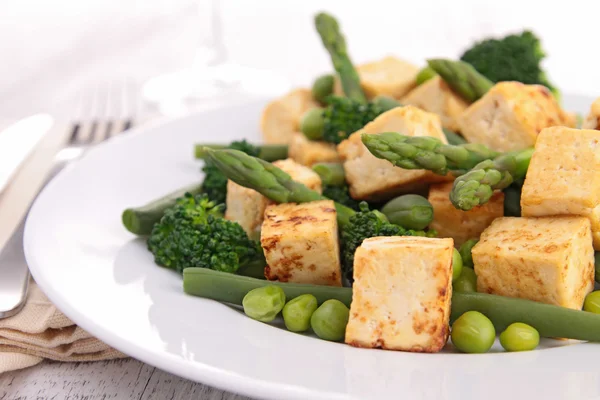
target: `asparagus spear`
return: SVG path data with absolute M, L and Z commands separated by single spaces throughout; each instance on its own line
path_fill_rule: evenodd
M 455 61 L 443 59 L 432 59 L 427 61 L 429 66 L 459 95 L 469 102 L 474 102 L 483 96 L 494 84 L 494 83 L 487 78 L 476 71 L 474 67 L 467 63 L 462 61 Z
M 322 163 L 317 163 L 312 166 L 312 168 L 320 177 L 323 185 L 338 186 L 342 186 L 346 184 L 345 177 L 345 172 L 341 163 L 328 163 L 324 162 Z
M 481 162 L 468 172 L 458 177 L 454 182 L 452 190 L 450 193 L 450 199 L 454 206 L 460 210 L 467 211 L 477 206 L 487 203 L 495 190 L 507 188 L 513 181 L 519 181 L 524 179 L 533 153 L 533 149 L 528 149 L 522 151 L 503 154 L 493 160 L 486 160 Z
M 366 103 L 367 99 L 361 86 L 359 76 L 350 59 L 347 50 L 345 39 L 340 30 L 337 20 L 331 15 L 324 13 L 318 13 L 315 18 L 315 25 L 325 47 L 329 53 L 334 67 L 338 75 L 342 85 L 343 90 L 347 97 L 361 102 Z
M 426 169 L 445 176 L 450 170 L 469 170 L 482 161 L 495 158 L 499 153 L 479 144 L 471 144 L 453 145 L 445 144 L 435 137 L 412 137 L 393 132 L 387 132 L 376 135 L 362 134 L 362 141 L 370 152 L 378 158 L 385 159 L 397 166 L 406 169 Z
M 263 145 L 257 146 L 259 151 L 258 156 L 260 158 L 267 161 L 275 161 L 287 158 L 288 156 L 288 145 L 272 144 L 265 144 Z M 225 144 L 195 144 L 195 159 L 205 159 L 206 155 L 204 150 L 205 148 L 216 149 L 223 149 L 228 148 L 229 145 Z

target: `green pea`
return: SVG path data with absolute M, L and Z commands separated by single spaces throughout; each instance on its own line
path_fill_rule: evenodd
M 318 306 L 317 300 L 315 296 L 311 294 L 303 294 L 289 301 L 284 307 L 282 311 L 284 322 L 288 330 L 294 332 L 303 332 L 309 330 L 312 313 L 313 314 Z
M 499 339 L 502 346 L 506 351 L 513 352 L 534 350 L 539 345 L 540 337 L 539 332 L 531 326 L 523 323 L 512 323 L 500 334 Z
M 456 320 L 452 326 L 451 335 L 452 344 L 460 351 L 466 353 L 486 353 L 492 346 L 495 340 L 496 334 L 495 329 L 491 321 L 483 314 L 477 311 L 468 311 L 463 314 Z
M 330 341 L 339 341 L 344 339 L 346 327 L 349 317 L 349 308 L 337 299 L 331 299 L 324 302 L 311 316 L 311 326 L 316 335 L 322 339 Z
M 380 107 L 383 113 L 384 112 L 388 111 L 394 108 L 400 107 L 401 103 L 392 97 L 388 96 L 380 95 L 381 96 L 377 96 L 372 100 L 372 104 L 373 103 Z
M 472 268 L 474 265 L 471 251 L 473 247 L 477 244 L 479 240 L 477 239 L 470 239 L 462 244 L 459 249 L 459 252 L 461 256 L 463 262 L 463 266 L 470 267 Z
M 300 130 L 308 139 L 313 140 L 318 140 L 322 139 L 323 135 L 324 124 L 323 111 L 321 108 L 313 108 L 305 112 L 301 119 L 300 124 Z
M 477 292 L 477 277 L 473 269 L 465 266 L 463 266 L 459 278 L 453 281 L 453 291 L 462 293 Z
M 254 319 L 263 322 L 268 322 L 273 321 L 278 314 L 283 309 L 286 299 L 285 293 L 282 288 L 272 285 L 252 289 L 243 298 L 242 303 L 245 314 Z
M 422 84 L 428 80 L 436 76 L 437 74 L 433 69 L 427 66 L 427 67 L 422 68 L 418 73 L 416 77 L 416 81 L 417 85 L 421 85 Z
M 452 276 L 452 280 L 453 282 L 457 280 L 461 275 L 463 265 L 461 256 L 457 249 L 453 248 L 452 265 L 453 272 Z
M 595 252 L 595 281 L 598 283 L 600 283 L 600 252 Z
M 586 311 L 594 313 L 600 314 L 600 291 L 595 291 L 588 294 L 585 299 L 583 308 L 585 312 Z
M 312 95 L 313 99 L 323 104 L 328 96 L 332 94 L 334 89 L 334 76 L 330 74 L 326 74 L 321 76 L 317 78 L 313 84 L 312 89 Z

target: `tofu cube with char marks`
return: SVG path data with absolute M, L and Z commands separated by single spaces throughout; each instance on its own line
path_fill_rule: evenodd
M 582 129 L 593 129 L 597 130 L 600 129 L 600 98 L 597 98 L 591 105 L 589 113 L 586 117 L 582 124 Z
M 225 218 L 239 223 L 246 232 L 252 238 L 256 238 L 260 230 L 263 220 L 266 207 L 273 202 L 255 190 L 241 186 L 230 180 L 227 185 L 226 209 Z M 290 159 L 274 161 L 274 165 L 278 167 L 291 176 L 293 180 L 301 183 L 311 189 L 320 193 L 322 192 L 321 179 L 313 170 L 297 163 Z
M 301 118 L 305 112 L 312 108 L 319 107 L 318 103 L 313 100 L 311 89 L 301 88 L 291 91 L 282 97 L 271 102 L 264 109 L 261 116 L 260 126 L 265 144 L 289 144 L 293 133 L 299 130 Z
M 434 113 L 440 116 L 443 127 L 455 131 L 459 131 L 458 118 L 467 108 L 469 104 L 454 92 L 450 88 L 439 76 L 437 76 L 418 86 L 401 99 L 402 104 L 407 104 L 416 106 L 426 111 Z
M 449 195 L 453 185 L 452 181 L 447 183 L 431 185 L 428 199 L 434 210 L 434 217 L 429 228 L 438 231 L 438 237 L 442 237 L 453 238 L 455 247 L 458 247 L 468 240 L 474 238 L 478 238 L 485 229 L 496 219 L 504 215 L 504 193 L 500 191 L 496 191 L 487 203 L 467 211 L 458 210 L 450 201 Z
M 449 176 L 442 176 L 426 170 L 408 170 L 397 167 L 386 160 L 380 159 L 371 154 L 362 142 L 361 134 L 378 134 L 386 132 L 397 132 L 409 136 L 432 136 L 447 144 L 447 140 L 443 132 L 439 116 L 425 111 L 414 106 L 404 106 L 392 109 L 382 114 L 338 145 L 338 151 L 343 162 L 346 178 L 349 184 L 351 196 L 356 199 L 377 201 L 391 198 L 397 195 L 425 190 L 432 183 L 448 181 L 453 179 Z
M 261 243 L 267 263 L 265 270 L 265 276 L 268 280 L 284 282 L 302 283 L 331 286 L 342 286 L 338 234 L 337 215 L 334 202 L 330 200 L 324 200 L 300 204 L 288 203 L 276 205 L 269 205 L 265 211 L 265 217 L 261 232 Z
M 320 162 L 339 162 L 339 156 L 335 144 L 322 141 L 312 141 L 307 139 L 305 135 L 299 132 L 295 132 L 292 136 L 289 146 L 288 153 L 290 158 L 303 165 L 310 166 Z
M 536 145 L 522 190 L 521 199 L 522 216 L 533 217 L 564 215 L 576 215 L 589 217 L 591 223 L 595 249 L 600 251 L 600 130 L 575 129 L 560 127 L 546 128 L 541 132 Z
M 477 291 L 515 298 L 520 298 L 581 310 L 586 295 L 592 291 L 594 286 L 594 252 L 592 244 L 590 221 L 583 217 L 552 217 L 530 218 L 503 217 L 495 220 L 484 232 L 472 250 L 475 271 L 477 276 Z
M 449 332 L 449 321 L 452 290 L 452 267 L 453 239 L 447 239 L 416 237 L 377 237 L 364 240 L 355 253 L 353 293 L 349 320 L 346 330 L 345 342 L 355 347 L 378 348 L 415 352 L 438 352 L 445 346 Z
M 563 126 L 574 127 L 576 122 L 574 116 L 562 110 L 553 94 L 545 87 L 541 85 L 528 85 L 518 82 L 507 81 L 495 84 L 483 97 L 471 105 L 459 118 L 459 126 L 462 134 L 468 142 L 484 144 L 497 151 L 509 151 L 526 149 L 533 146 L 541 130 L 553 126 Z

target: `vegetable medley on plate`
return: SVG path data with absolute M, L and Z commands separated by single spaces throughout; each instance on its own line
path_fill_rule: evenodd
M 147 245 L 159 265 L 182 273 L 184 293 L 241 306 L 247 316 L 266 324 L 280 317 L 291 333 L 311 332 L 322 339 L 365 348 L 434 353 L 446 348 L 465 353 L 487 353 L 498 336 L 501 346 L 508 352 L 534 350 L 542 338 L 600 341 L 600 291 L 594 292 L 600 246 L 600 98 L 585 119 L 562 109 L 559 92 L 540 67 L 544 56 L 540 41 L 531 31 L 477 42 L 457 60 L 431 58 L 423 69 L 392 56 L 354 67 L 337 20 L 324 12 L 315 16 L 315 26 L 332 61 L 334 72 L 316 78 L 312 88 L 297 88 L 264 107 L 260 124 L 264 140 L 261 144 L 240 140 L 230 144 L 195 146 L 195 158 L 203 160 L 204 181 L 143 206 L 124 210 L 121 220 L 130 232 L 147 238 Z

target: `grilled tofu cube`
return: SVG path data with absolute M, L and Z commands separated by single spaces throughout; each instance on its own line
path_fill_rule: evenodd
M 459 130 L 458 118 L 467 108 L 469 104 L 454 92 L 450 88 L 439 76 L 431 79 L 415 88 L 402 98 L 401 103 L 413 105 L 440 116 L 443 127 L 455 131 Z
M 600 98 L 597 98 L 591 105 L 589 114 L 586 117 L 582 125 L 582 129 L 593 129 L 597 130 L 600 129 Z
M 453 182 L 431 185 L 428 200 L 432 204 L 434 211 L 434 218 L 429 227 L 437 231 L 439 237 L 445 237 L 454 239 L 454 244 L 458 247 L 468 240 L 474 238 L 478 238 L 485 229 L 491 224 L 493 220 L 504 215 L 504 193 L 500 191 L 496 191 L 487 203 L 481 206 L 476 207 L 469 211 L 463 211 L 456 209 L 449 199 L 449 194 L 452 188 Z
M 353 346 L 417 352 L 439 352 L 448 341 L 450 306 L 452 292 L 452 263 L 453 243 L 452 239 L 438 239 L 418 237 L 376 237 L 364 240 L 355 253 L 353 293 L 349 320 L 346 330 L 345 342 Z
M 414 106 L 396 107 L 380 115 L 362 129 L 355 133 L 338 145 L 338 151 L 343 162 L 346 178 L 349 184 L 351 196 L 356 199 L 365 200 L 383 200 L 400 194 L 416 192 L 427 188 L 430 183 L 449 181 L 450 177 L 441 176 L 425 170 L 407 170 L 394 166 L 387 160 L 379 159 L 372 155 L 362 142 L 361 137 L 362 133 L 371 134 L 377 134 L 390 131 L 397 132 L 410 136 L 429 136 L 437 138 L 447 144 L 446 138 L 443 133 L 439 116 L 425 111 Z
M 322 141 L 312 141 L 307 139 L 305 135 L 299 132 L 295 132 L 290 142 L 288 151 L 289 157 L 298 163 L 307 166 L 311 166 L 316 163 L 321 162 L 339 162 L 339 156 L 335 145 L 334 144 Z
M 291 91 L 284 96 L 269 103 L 263 111 L 261 118 L 260 125 L 263 136 L 264 142 L 268 144 L 289 144 L 293 133 L 299 131 L 300 121 L 304 113 L 310 109 L 319 106 L 312 98 L 312 94 L 310 89 L 301 88 Z
M 227 185 L 227 194 L 226 201 L 227 209 L 225 214 L 225 218 L 238 222 L 250 237 L 255 238 L 259 233 L 264 217 L 264 212 L 266 207 L 273 202 L 254 190 L 241 186 L 230 180 Z M 297 163 L 290 159 L 274 161 L 274 165 L 280 168 L 291 176 L 296 181 L 302 183 L 311 189 L 321 193 L 322 190 L 320 177 L 311 169 Z
M 526 299 L 581 310 L 586 295 L 592 291 L 594 286 L 594 251 L 592 245 L 590 222 L 586 217 L 553 217 L 527 218 L 505 217 L 497 219 L 482 234 L 478 243 L 472 250 L 478 291 L 506 296 Z
M 528 85 L 518 82 L 500 82 L 495 85 L 480 99 L 467 108 L 458 120 L 461 133 L 469 142 L 485 144 L 495 150 L 502 151 L 522 150 L 534 145 L 538 135 L 543 128 L 554 126 L 563 126 L 574 127 L 576 122 L 573 116 L 563 111 L 553 95 L 546 87 L 539 85 Z
M 339 249 L 337 217 L 334 202 L 330 200 L 325 200 L 300 204 L 288 203 L 276 205 L 269 205 L 265 211 L 265 218 L 261 232 L 261 242 L 265 255 L 267 263 L 265 270 L 265 277 L 269 280 L 285 282 L 304 283 L 332 286 L 341 286 L 341 271 Z
M 356 67 L 365 95 L 370 99 L 380 95 L 388 96 L 399 99 L 416 86 L 416 76 L 419 70 L 417 66 L 405 61 L 392 56 L 387 56 L 380 60 L 363 64 Z M 338 95 L 344 95 L 340 81 L 336 78 L 334 89 L 334 93 Z
M 522 190 L 521 199 L 522 216 L 534 217 L 560 215 L 576 215 L 588 217 L 591 222 L 595 248 L 600 251 L 600 131 L 575 129 L 560 127 L 552 127 L 544 130 L 540 133 Z

